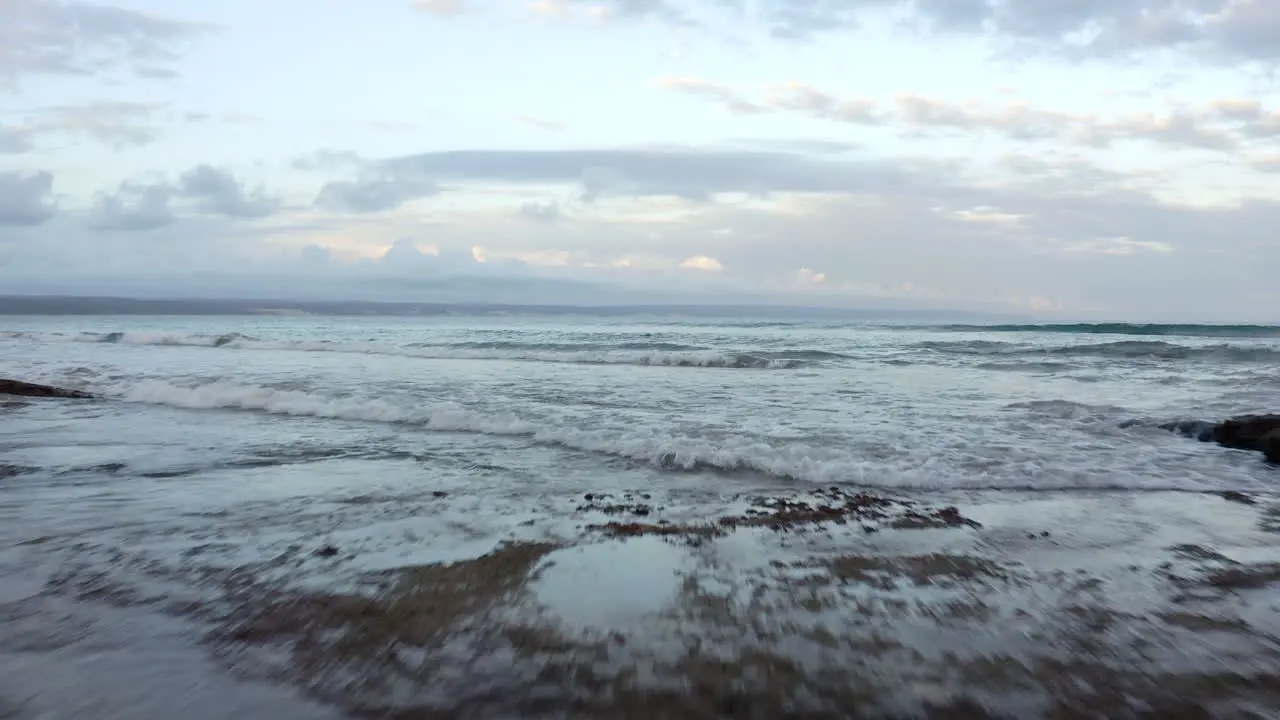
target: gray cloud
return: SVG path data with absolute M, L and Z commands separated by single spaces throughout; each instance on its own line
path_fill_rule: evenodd
M 520 213 L 522 216 L 531 220 L 542 222 L 553 222 L 559 220 L 563 216 L 560 204 L 556 201 L 552 200 L 546 201 L 532 201 L 521 204 Z
M 32 133 L 29 128 L 21 127 L 13 128 L 0 126 L 0 155 L 7 154 L 19 154 L 31 151 L 34 146 L 31 139 Z
M 1280 59 L 1280 6 L 1269 0 L 759 0 L 701 0 L 698 8 L 708 11 L 724 10 L 763 19 L 774 38 L 800 40 L 855 27 L 871 13 L 891 12 L 908 17 L 907 23 L 913 30 L 946 34 L 983 34 L 1005 41 L 1009 50 L 1020 55 L 1049 54 L 1076 59 L 1095 57 L 1112 58 L 1161 49 L 1183 49 L 1223 61 L 1261 60 L 1269 63 Z M 664 0 L 626 0 L 617 4 L 615 15 L 622 18 L 654 18 L 689 26 L 689 17 Z
M 152 230 L 172 223 L 175 219 L 169 205 L 173 192 L 172 186 L 164 183 L 146 184 L 124 181 L 114 193 L 100 195 L 94 209 L 92 223 L 94 227 L 106 230 L 141 231 Z
M 836 162 L 794 153 L 740 150 L 674 149 L 638 149 L 539 151 L 476 150 L 419 154 L 381 161 L 379 166 L 401 182 L 443 181 L 498 181 L 518 184 L 581 183 L 586 201 L 609 195 L 640 196 L 675 196 L 702 201 L 717 193 L 741 193 L 764 194 L 777 191 L 812 192 L 886 192 L 913 184 L 914 178 L 899 162 Z
M 328 183 L 322 188 L 314 201 L 315 205 L 339 212 L 364 213 L 380 212 L 393 209 L 408 201 L 438 194 L 442 190 L 434 181 L 422 177 L 390 174 L 386 175 L 369 175 L 354 181 L 336 181 Z
M 263 190 L 248 191 L 230 173 L 207 164 L 202 164 L 182 174 L 177 185 L 177 193 L 196 201 L 203 212 L 235 218 L 261 218 L 272 214 L 280 208 L 280 202 L 267 196 Z
M 52 197 L 53 175 L 46 171 L 26 174 L 20 173 L 0 173 L 0 225 L 17 226 L 31 226 L 43 224 L 54 216 L 56 208 Z
M 166 66 L 175 60 L 183 43 L 212 29 L 207 25 L 164 18 L 154 14 L 72 0 L 4 0 L 0 5 L 0 85 L 14 84 L 24 76 L 37 74 L 92 75 L 107 69 L 124 68 L 146 77 L 173 73 Z
M 575 185 L 604 199 L 623 194 L 705 199 L 720 193 L 801 193 L 773 198 L 778 204 L 719 197 L 720 202 L 681 205 L 678 221 L 666 217 L 667 202 L 617 203 L 603 211 L 574 204 L 573 223 L 532 222 L 560 214 L 560 203 L 532 202 L 515 209 L 474 209 L 479 221 L 442 224 L 396 214 L 377 218 L 331 216 L 295 230 L 300 245 L 328 235 L 356 238 L 368 261 L 354 262 L 318 245 L 271 261 L 260 253 L 263 232 L 279 238 L 286 230 L 214 216 L 182 217 L 144 233 L 98 233 L 64 211 L 44 227 L 6 229 L 9 282 L 34 267 L 163 277 L 163 269 L 187 264 L 243 276 L 276 272 L 280 294 L 304 293 L 318 285 L 356 297 L 404 298 L 445 291 L 437 278 L 458 274 L 600 281 L 614 292 L 707 292 L 818 304 L 931 303 L 954 306 L 1105 308 L 1112 317 L 1223 320 L 1274 315 L 1280 292 L 1267 270 L 1280 262 L 1272 228 L 1280 226 L 1280 203 L 1265 200 L 1214 208 L 1177 205 L 1133 189 L 1135 177 L 1093 167 L 1077 159 L 1044 152 L 1005 158 L 1003 182 L 970 183 L 958 164 L 902 158 L 883 163 L 772 150 L 671 147 L 530 152 L 498 150 L 424 154 L 366 163 L 362 171 L 416 188 L 444 181 L 530 185 Z M 136 182 L 116 189 L 98 206 L 97 222 L 138 229 L 164 214 L 163 189 Z M 725 269 L 714 273 L 677 269 L 683 260 L 704 256 Z M 181 191 L 222 186 L 179 181 L 168 204 L 204 199 Z M 564 302 L 605 296 L 565 290 Z M 380 260 L 375 254 L 400 239 Z M 515 283 L 503 290 L 518 299 Z

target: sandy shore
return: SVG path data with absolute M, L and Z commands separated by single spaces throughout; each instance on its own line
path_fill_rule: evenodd
M 1264 717 L 1280 700 L 1280 498 L 1168 493 L 978 493 L 925 498 L 831 489 L 733 495 L 615 490 L 542 497 L 469 495 L 464 488 L 427 488 L 406 495 L 333 491 L 322 500 L 243 498 L 153 522 L 28 536 L 40 522 L 4 529 L 0 632 L 0 718 L 67 717 L 66 676 L 80 676 L 79 696 L 103 717 L 323 717 L 438 718 L 574 717 L 593 718 L 967 717 L 1134 718 Z M 93 674 L 84 660 L 105 645 L 125 654 Z

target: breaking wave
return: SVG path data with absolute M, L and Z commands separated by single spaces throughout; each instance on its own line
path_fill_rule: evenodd
M 655 431 L 627 431 L 592 429 L 562 425 L 546 419 L 527 419 L 512 413 L 490 413 L 449 405 L 430 407 L 400 403 L 380 398 L 335 397 L 299 390 L 285 390 L 227 382 L 215 382 L 199 385 L 181 385 L 159 380 L 145 380 L 126 387 L 106 390 L 107 396 L 127 402 L 151 404 L 188 409 L 228 409 L 264 412 L 273 414 L 407 425 L 433 431 L 524 437 L 537 443 L 646 463 L 668 471 L 754 472 L 789 480 L 821 483 L 867 481 L 861 468 L 867 465 L 845 450 L 792 442 L 781 446 L 741 439 L 716 439 L 675 436 Z
M 1247 324 L 1234 325 L 1216 324 L 1140 324 L 1118 323 L 1079 323 L 1075 324 L 1011 324 L 989 325 L 951 325 L 941 326 L 936 329 L 967 332 L 1020 333 L 1109 334 L 1138 336 L 1226 337 L 1251 338 L 1271 338 L 1280 337 L 1280 326 Z
M 127 402 L 196 410 L 241 410 L 277 415 L 394 424 L 429 431 L 517 437 L 539 444 L 644 464 L 665 472 L 702 472 L 761 475 L 785 481 L 819 484 L 849 484 L 871 487 L 1049 489 L 1213 489 L 1214 479 L 1189 476 L 1171 481 L 1166 473 L 1117 476 L 1103 467 L 1052 466 L 1030 456 L 996 461 L 950 454 L 938 447 L 926 453 L 905 452 L 892 459 L 855 447 L 841 447 L 814 441 L 742 436 L 714 437 L 685 435 L 654 427 L 607 428 L 584 426 L 584 421 L 551 415 L 537 416 L 481 410 L 448 403 L 433 405 L 421 399 L 345 396 L 222 381 L 186 385 L 157 379 L 96 387 L 109 398 Z M 1047 415 L 1075 426 L 1116 427 L 1120 408 L 1094 407 L 1059 400 L 1008 406 L 1010 410 Z
M 1044 347 L 994 341 L 975 341 L 941 342 L 933 341 L 918 344 L 919 348 L 945 354 L 1014 357 L 1089 357 L 1131 359 L 1205 360 L 1220 362 L 1274 362 L 1280 360 L 1280 348 L 1263 346 L 1222 344 L 1198 346 L 1184 345 L 1160 341 L 1119 341 L 1104 343 L 1067 345 Z
M 464 342 L 445 344 L 416 343 L 405 345 L 339 342 L 324 340 L 265 340 L 238 333 L 207 335 L 159 331 L 130 331 L 106 333 L 83 333 L 67 338 L 41 338 L 25 333 L 8 333 L 2 336 L 11 339 L 42 339 L 143 346 L 180 346 L 256 350 L 343 353 L 445 360 L 498 360 L 595 365 L 629 365 L 675 367 L 773 370 L 800 368 L 848 358 L 838 353 L 815 350 L 750 350 L 737 352 L 712 349 L 702 346 L 663 342 L 574 343 Z

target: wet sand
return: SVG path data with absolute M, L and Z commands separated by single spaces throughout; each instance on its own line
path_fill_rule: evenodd
M 287 496 L 215 500 L 167 518 L 37 533 L 40 520 L 4 530 L 0 569 L 0 718 L 95 717 L 646 718 L 1222 718 L 1275 717 L 1280 689 L 1280 497 L 1178 493 L 979 493 L 909 496 L 833 489 L 732 494 L 614 489 L 569 495 L 473 494 L 458 486 L 350 494 L 339 480 L 321 500 Z

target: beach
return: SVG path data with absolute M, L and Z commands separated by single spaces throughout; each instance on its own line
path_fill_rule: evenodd
M 1160 336 L 1053 330 L 878 326 L 664 319 L 6 318 L 0 324 L 0 376 L 93 392 L 95 399 L 19 398 L 0 401 L 0 717 L 597 718 L 951 717 L 1070 718 L 1267 717 L 1280 703 L 1280 497 L 1272 491 L 1278 471 L 1257 454 L 1196 442 L 1160 427 L 1174 421 L 1211 420 L 1280 407 L 1277 339 L 1262 329 L 1177 329 Z

